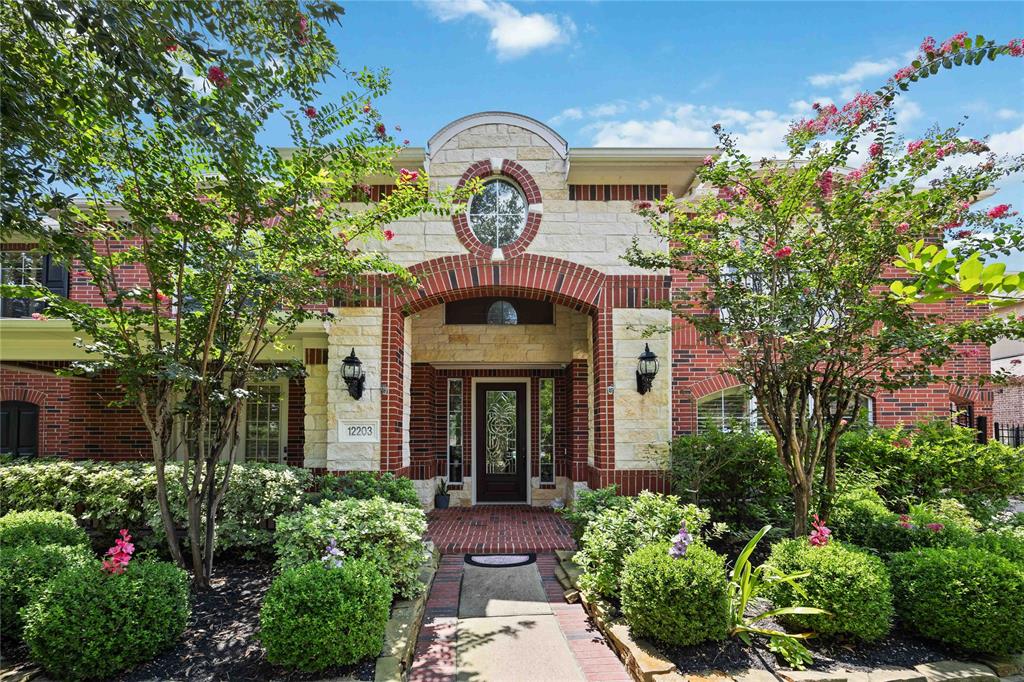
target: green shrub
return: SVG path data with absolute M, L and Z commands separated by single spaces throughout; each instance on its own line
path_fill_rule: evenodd
M 369 499 L 377 497 L 392 501 L 411 505 L 417 507 L 421 506 L 415 487 L 409 478 L 396 476 L 390 472 L 381 473 L 369 472 L 350 472 L 341 475 L 327 474 L 319 479 L 319 489 L 315 497 L 317 501 L 345 499 Z
M 156 484 L 153 464 L 144 463 L 76 462 L 62 460 L 36 460 L 29 462 L 0 466 L 0 508 L 9 511 L 61 511 L 69 513 L 104 536 L 115 536 L 121 527 L 136 530 L 150 527 L 154 535 L 139 539 L 140 546 L 164 549 L 165 540 L 156 499 Z M 310 485 L 311 473 L 304 469 L 273 464 L 249 463 L 233 465 L 229 490 L 221 504 L 216 540 L 218 552 L 237 551 L 248 555 L 271 550 L 273 539 L 270 523 L 277 515 L 299 510 L 304 503 L 304 492 Z M 183 491 L 179 483 L 180 467 L 176 464 L 168 464 L 169 495 L 173 517 L 183 526 L 187 517 Z
M 392 591 L 388 580 L 373 562 L 349 559 L 336 568 L 329 568 L 319 561 L 285 571 L 274 580 L 263 602 L 260 612 L 260 638 L 266 648 L 268 660 L 276 664 L 309 672 L 316 672 L 335 665 L 351 664 L 381 653 L 392 597 Z
M 620 575 L 624 561 L 630 553 L 645 545 L 668 540 L 678 532 L 684 519 L 691 533 L 696 534 L 709 522 L 708 512 L 693 505 L 682 505 L 678 497 L 662 495 L 645 491 L 636 497 L 631 497 L 623 507 L 605 509 L 589 525 L 583 535 L 581 547 L 574 560 L 584 570 L 579 582 L 581 588 L 590 593 L 611 597 L 618 596 Z
M 671 447 L 670 464 L 673 492 L 682 499 L 711 510 L 712 521 L 725 522 L 733 526 L 759 527 L 767 523 L 788 526 L 792 521 L 793 500 L 786 473 L 779 461 L 774 440 L 769 433 L 741 428 L 726 432 L 711 428 L 698 434 L 680 436 L 674 439 Z
M 7 552 L 10 548 L 26 544 L 45 545 L 53 544 L 67 546 L 89 547 L 88 536 L 71 515 L 54 511 L 27 511 L 10 513 L 0 518 L 0 548 Z
M 977 534 L 972 537 L 969 544 L 974 547 L 985 550 L 1009 560 L 1019 566 L 1024 567 L 1024 529 L 1008 527 L 1000 529 L 992 529 Z
M 811 574 L 799 582 L 800 592 L 787 582 L 768 583 L 767 594 L 777 607 L 808 606 L 824 610 L 833 615 L 787 615 L 780 618 L 785 625 L 802 630 L 812 630 L 822 635 L 844 635 L 869 642 L 878 640 L 888 633 L 894 612 L 889 572 L 881 559 L 852 546 L 833 541 L 824 546 L 814 547 L 804 538 L 784 541 L 773 545 L 768 564 L 775 572 L 785 575 L 806 571 Z
M 729 609 L 727 583 L 724 558 L 698 542 L 691 544 L 684 558 L 676 559 L 669 556 L 670 542 L 661 542 L 640 548 L 626 558 L 621 575 L 621 608 L 631 629 L 637 635 L 650 638 L 669 645 L 692 645 L 708 640 L 723 640 L 728 632 Z
M 72 680 L 109 677 L 151 658 L 174 643 L 184 631 L 190 612 L 188 576 L 183 570 L 164 562 L 133 561 L 121 575 L 112 575 L 103 571 L 98 560 L 67 569 L 53 579 L 34 602 L 24 609 L 24 636 L 33 659 L 55 677 Z
M 837 455 L 840 466 L 859 470 L 879 472 L 883 481 L 879 492 L 892 508 L 905 509 L 911 504 L 954 497 L 965 504 L 977 518 L 987 518 L 993 510 L 1004 505 L 1007 497 L 1024 492 L 1024 461 L 1014 449 L 994 441 L 984 445 L 977 444 L 975 430 L 952 425 L 946 419 L 919 425 L 915 431 L 900 429 L 872 429 L 862 432 L 851 432 L 840 438 Z
M 252 463 L 233 465 L 229 488 L 219 508 L 215 543 L 218 552 L 233 551 L 249 557 L 271 550 L 275 538 L 270 523 L 279 516 L 300 510 L 305 505 L 305 490 L 311 484 L 312 476 L 308 470 L 277 464 Z M 172 483 L 167 492 L 173 516 L 180 527 L 187 525 L 187 509 L 182 486 Z M 155 531 L 152 540 L 162 549 L 166 541 L 155 496 L 146 502 L 147 523 Z M 168 477 L 172 482 L 181 474 L 177 465 L 167 465 Z M 223 475 L 223 468 L 218 466 L 218 477 Z M 188 542 L 187 537 L 182 539 L 187 552 Z
M 897 614 L 905 625 L 927 637 L 973 651 L 994 654 L 1020 653 L 1024 648 L 1024 569 L 1008 560 L 978 548 L 927 548 L 896 554 L 890 563 Z
M 933 547 L 962 546 L 969 543 L 977 525 L 963 507 L 955 501 L 940 503 L 932 502 L 911 507 L 909 514 L 901 515 L 889 510 L 875 491 L 870 489 L 855 489 L 841 494 L 836 498 L 829 523 L 838 540 L 884 552 L 905 551 L 913 547 Z M 970 523 L 967 528 L 960 523 Z
M 80 566 L 89 562 L 94 558 L 87 548 L 79 546 L 44 545 L 26 544 L 21 546 L 5 547 L 0 552 L 0 631 L 6 637 L 21 638 L 22 619 L 18 611 L 30 603 L 46 584 L 66 568 Z
M 628 504 L 628 498 L 617 495 L 617 485 L 611 485 L 606 487 L 594 490 L 583 490 L 579 492 L 571 505 L 558 510 L 558 512 L 571 526 L 573 538 L 579 543 L 589 523 L 607 508 L 620 508 Z
M 278 571 L 298 567 L 321 558 L 326 547 L 332 539 L 348 558 L 362 558 L 377 562 L 391 581 L 394 591 L 403 597 L 414 597 L 422 587 L 416 577 L 424 554 L 423 537 L 426 531 L 426 516 L 421 508 L 377 498 L 366 500 L 349 499 L 325 502 L 318 506 L 308 505 L 298 512 L 277 518 L 275 545 Z

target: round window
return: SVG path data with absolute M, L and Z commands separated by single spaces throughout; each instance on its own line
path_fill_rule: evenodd
M 483 191 L 473 197 L 470 205 L 469 216 L 470 225 L 474 234 L 482 244 L 495 248 L 501 248 L 517 240 L 525 228 L 528 209 L 526 198 L 520 189 L 507 180 L 501 179 L 494 179 L 485 182 Z
M 490 305 L 487 312 L 487 324 L 492 325 L 516 325 L 518 321 L 518 315 L 516 309 L 510 302 L 503 300 L 498 300 Z

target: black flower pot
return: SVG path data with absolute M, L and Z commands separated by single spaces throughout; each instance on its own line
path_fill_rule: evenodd
M 446 509 L 449 507 L 450 499 L 450 495 L 435 495 L 434 501 L 436 509 Z

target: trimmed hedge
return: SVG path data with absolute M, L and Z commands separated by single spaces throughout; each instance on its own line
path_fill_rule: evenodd
M 985 550 L 1002 557 L 1024 568 L 1024 528 L 1003 528 L 985 531 L 973 536 L 970 542 L 970 546 Z
M 993 654 L 1013 654 L 1024 650 L 1024 568 L 990 552 L 976 548 L 926 548 L 894 555 L 890 563 L 897 613 L 906 626 L 927 637 L 977 652 Z
M 766 594 L 777 607 L 808 606 L 823 609 L 833 615 L 789 615 L 780 617 L 784 624 L 800 630 L 811 630 L 826 636 L 845 635 L 869 642 L 878 640 L 888 633 L 894 613 L 893 600 L 889 572 L 881 559 L 857 548 L 834 541 L 819 547 L 812 546 L 805 538 L 782 541 L 773 546 L 767 563 L 776 572 L 786 575 L 809 570 L 811 575 L 797 582 L 802 594 L 788 582 L 767 583 Z
M 350 558 L 335 568 L 329 568 L 319 561 L 285 571 L 274 580 L 263 602 L 260 612 L 260 638 L 267 650 L 267 659 L 273 663 L 307 672 L 316 672 L 332 666 L 350 664 L 381 653 L 393 594 L 389 582 L 374 563 Z
M 320 478 L 318 491 L 313 497 L 315 502 L 345 499 L 370 499 L 378 497 L 394 502 L 399 502 L 419 508 L 421 505 L 415 487 L 409 478 L 396 476 L 390 472 L 381 473 L 375 472 L 349 472 L 344 474 L 327 474 Z
M 56 545 L 89 547 L 88 537 L 84 530 L 78 526 L 74 518 L 66 513 L 54 511 L 25 511 L 9 513 L 0 518 L 0 547 L 7 551 L 14 547 L 28 544 L 39 545 Z
M 621 608 L 631 629 L 637 635 L 651 638 L 668 645 L 687 646 L 710 640 L 722 640 L 727 636 L 729 625 L 728 583 L 726 577 L 725 558 L 700 543 L 691 543 L 684 558 L 676 559 L 669 555 L 671 543 L 661 542 L 640 548 L 626 558 L 621 575 Z
M 618 596 L 620 575 L 626 558 L 635 550 L 645 545 L 668 540 L 678 532 L 681 524 L 685 520 L 691 533 L 696 534 L 708 523 L 709 513 L 693 505 L 683 505 L 678 497 L 642 491 L 639 496 L 628 498 L 624 506 L 605 509 L 590 522 L 582 537 L 581 549 L 573 559 L 583 570 L 579 584 L 584 591 L 608 597 Z
M 20 610 L 32 602 L 46 585 L 66 568 L 83 566 L 95 559 L 87 548 L 80 546 L 44 545 L 26 544 L 21 546 L 5 547 L 0 552 L 0 631 L 4 636 L 19 639 L 21 635 L 23 623 Z
M 412 598 L 423 588 L 417 577 L 425 549 L 423 538 L 427 529 L 425 513 L 422 509 L 378 498 L 367 500 L 351 499 L 325 502 L 318 506 L 310 505 L 295 513 L 278 517 L 274 547 L 277 557 L 276 568 L 280 571 L 298 567 L 321 558 L 327 545 L 334 540 L 347 558 L 361 558 L 376 562 L 391 582 L 395 592 L 405 598 Z
M 609 508 L 620 508 L 628 506 L 628 498 L 617 494 L 617 485 L 612 485 L 593 490 L 582 490 L 578 493 L 570 506 L 556 510 L 569 524 L 572 530 L 572 536 L 577 543 L 579 543 L 587 527 L 600 513 Z
M 153 464 L 140 462 L 118 463 L 58 460 L 37 460 L 0 466 L 0 508 L 11 511 L 63 511 L 71 514 L 103 536 L 115 536 L 120 528 L 138 529 L 149 527 L 155 532 L 152 536 L 140 538 L 140 546 L 163 548 L 165 544 L 156 498 L 156 484 Z M 311 484 L 312 474 L 304 469 L 273 464 L 234 464 L 228 493 L 221 504 L 216 542 L 218 551 L 238 551 L 249 555 L 270 550 L 274 538 L 269 524 L 278 515 L 299 510 L 304 503 L 304 492 Z M 187 514 L 180 485 L 170 485 L 169 490 L 173 515 L 183 528 L 186 524 Z M 167 464 L 167 477 L 175 482 L 180 474 L 179 464 Z
M 103 571 L 98 560 L 67 569 L 54 578 L 35 601 L 24 609 L 24 637 L 33 659 L 56 678 L 70 680 L 106 678 L 152 658 L 175 642 L 184 630 L 190 613 L 188 576 L 184 571 L 166 562 L 133 561 L 122 575 L 112 575 Z

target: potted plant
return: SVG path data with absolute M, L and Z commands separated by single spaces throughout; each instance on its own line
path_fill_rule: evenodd
M 449 507 L 450 499 L 447 483 L 445 479 L 442 477 L 436 487 L 434 500 L 435 508 L 440 509 L 446 509 Z

